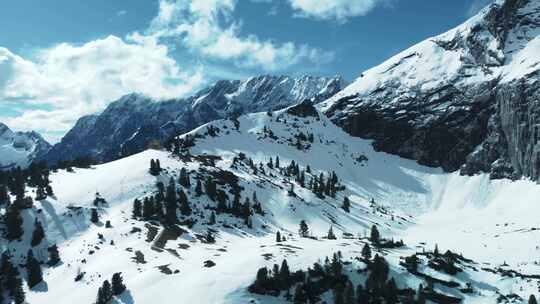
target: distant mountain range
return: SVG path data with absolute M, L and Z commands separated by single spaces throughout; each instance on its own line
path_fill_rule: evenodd
M 339 75 L 333 78 L 308 76 L 296 77 L 264 75 L 243 80 L 221 80 L 188 98 L 159 101 L 137 94 L 129 94 L 112 103 L 101 113 L 80 118 L 76 124 L 42 159 L 51 163 L 83 157 L 89 157 L 99 162 L 104 162 L 130 155 L 145 150 L 152 144 L 162 144 L 169 138 L 189 131 L 203 124 L 217 119 L 238 117 L 240 114 L 280 109 L 308 99 L 314 102 L 319 102 L 331 97 L 347 84 Z

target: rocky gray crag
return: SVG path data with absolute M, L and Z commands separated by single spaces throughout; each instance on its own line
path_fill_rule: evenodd
M 462 25 L 444 34 L 427 40 L 397 55 L 381 65 L 365 72 L 359 79 L 321 105 L 325 113 L 352 135 L 372 139 L 376 149 L 416 160 L 421 164 L 441 167 L 447 171 L 461 170 L 463 174 L 487 172 L 494 178 L 517 178 L 523 175 L 535 179 L 540 178 L 539 145 L 540 107 L 539 103 L 540 33 L 540 1 L 526 0 L 498 1 Z
M 188 98 L 159 101 L 137 94 L 129 94 L 110 104 L 102 113 L 81 118 L 76 124 L 44 158 L 52 164 L 60 160 L 70 160 L 81 157 L 90 157 L 99 162 L 109 161 L 136 153 L 155 145 L 163 145 L 167 139 L 189 131 L 205 123 L 221 118 L 233 118 L 242 114 L 280 109 L 307 99 L 318 102 L 331 97 L 345 86 L 344 80 L 338 76 L 332 78 L 307 76 L 297 77 L 263 75 L 245 80 L 222 80 Z

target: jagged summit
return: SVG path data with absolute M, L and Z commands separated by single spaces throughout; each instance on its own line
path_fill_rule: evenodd
M 108 161 L 144 150 L 153 142 L 163 143 L 172 136 L 183 133 L 212 120 L 237 116 L 241 114 L 279 109 L 307 99 L 317 102 L 327 99 L 344 87 L 345 81 L 339 76 L 329 77 L 302 76 L 298 77 L 262 75 L 243 80 L 221 80 L 185 99 L 174 99 L 158 101 L 137 93 L 129 94 L 112 103 L 101 114 L 82 117 L 66 135 L 46 156 L 46 160 L 53 163 L 63 159 L 74 159 L 78 157 L 90 157 L 100 161 Z
M 538 109 L 534 100 L 538 99 L 540 83 L 538 79 L 540 40 L 540 1 L 509 0 L 496 2 L 463 24 L 443 34 L 426 40 L 402 52 L 383 63 L 367 71 L 343 90 L 322 104 L 321 109 L 352 135 L 373 139 L 377 149 L 416 160 L 423 164 L 442 167 L 451 172 L 461 168 L 463 173 L 490 172 L 493 177 L 517 177 L 522 175 L 539 178 L 538 137 L 534 129 L 539 122 Z
M 51 146 L 40 134 L 34 131 L 26 132 L 14 132 L 6 125 L 0 122 L 0 170 L 11 169 L 17 167 L 25 168 L 31 164 L 34 160 L 43 156 L 50 150 Z

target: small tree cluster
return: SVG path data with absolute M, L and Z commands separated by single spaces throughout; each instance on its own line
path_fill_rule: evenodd
M 153 160 L 155 159 L 151 159 L 150 163 L 150 167 L 149 171 L 151 175 L 155 176 L 159 175 L 162 169 L 161 168 L 159 159 Z

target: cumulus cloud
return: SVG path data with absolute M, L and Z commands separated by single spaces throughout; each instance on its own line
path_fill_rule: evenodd
M 302 62 L 319 63 L 327 63 L 333 59 L 333 53 L 292 42 L 277 43 L 271 40 L 262 40 L 254 35 L 241 35 L 240 30 L 243 24 L 232 17 L 236 4 L 236 0 L 194 0 L 190 2 L 180 0 L 176 1 L 166 0 L 161 0 L 158 14 L 152 22 L 148 35 L 160 39 L 171 39 L 180 41 L 182 46 L 186 47 L 195 54 L 214 59 L 234 62 L 237 66 L 251 68 L 259 68 L 269 71 L 281 70 Z
M 361 16 L 366 14 L 378 5 L 388 0 L 289 0 L 291 7 L 296 11 L 298 16 L 326 20 L 335 20 L 339 22 L 345 22 L 349 17 Z
M 133 35 L 125 39 L 112 36 L 79 45 L 63 43 L 47 49 L 40 50 L 32 60 L 21 57 L 4 48 L 0 48 L 0 102 L 20 103 L 22 108 L 28 108 L 21 116 L 15 118 L 1 117 L 0 119 L 15 129 L 36 129 L 48 132 L 53 132 L 68 129 L 79 116 L 101 110 L 110 102 L 129 92 L 137 92 L 157 98 L 178 97 L 192 91 L 203 83 L 203 71 L 201 67 L 190 70 L 184 70 L 169 55 L 167 46 L 160 44 L 153 38 Z M 51 111 L 37 110 L 32 105 L 50 105 Z

